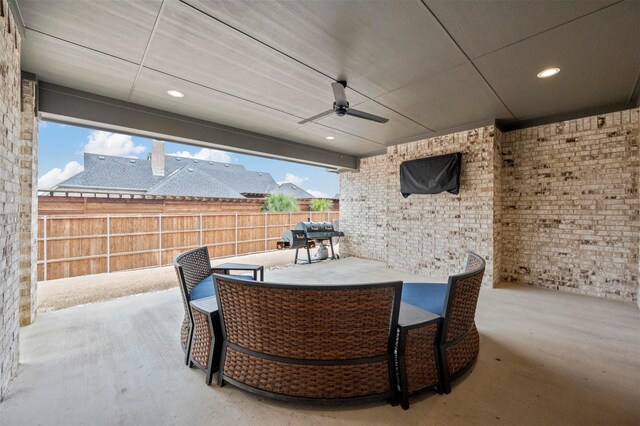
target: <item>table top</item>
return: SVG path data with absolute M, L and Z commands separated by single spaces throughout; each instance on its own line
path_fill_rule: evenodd
M 248 270 L 253 271 L 262 269 L 265 267 L 262 265 L 245 264 L 239 263 L 226 263 L 218 265 L 212 267 L 213 270 Z
M 207 297 L 191 301 L 190 303 L 192 307 L 206 312 L 213 312 L 218 310 L 217 301 L 216 296 L 210 296 L 212 297 Z
M 433 313 L 414 306 L 404 302 L 402 302 L 400 307 L 400 311 L 399 316 L 398 325 L 402 327 L 406 327 L 414 325 L 423 324 L 441 318 L 439 315 Z

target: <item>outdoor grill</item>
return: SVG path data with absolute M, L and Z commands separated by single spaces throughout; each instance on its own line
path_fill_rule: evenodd
M 330 222 L 314 222 L 309 221 L 305 222 L 299 222 L 294 230 L 288 230 L 283 233 L 282 240 L 284 241 L 278 243 L 278 248 L 285 248 L 296 249 L 296 251 L 294 263 L 298 263 L 298 259 L 299 249 L 304 249 L 307 251 L 308 263 L 312 263 L 310 252 L 310 248 L 314 248 L 317 243 L 321 245 L 324 241 L 328 241 L 331 251 L 331 259 L 336 259 L 339 257 L 335 255 L 333 244 L 333 238 L 344 236 L 344 232 L 336 231 L 334 225 Z

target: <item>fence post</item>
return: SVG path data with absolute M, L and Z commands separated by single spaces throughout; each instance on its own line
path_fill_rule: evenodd
M 44 220 L 43 243 L 43 248 L 44 252 L 43 259 L 43 280 L 47 282 L 47 216 L 45 215 L 43 219 Z
M 238 213 L 236 210 L 235 215 L 235 255 L 237 258 L 238 254 Z
M 201 212 L 199 216 L 200 235 L 200 246 L 204 245 L 203 244 L 203 215 Z
M 108 213 L 106 216 L 106 235 L 107 255 L 107 273 L 110 273 L 110 216 Z
M 289 228 L 291 228 L 293 226 L 292 221 L 292 213 L 290 210 L 289 215 Z
M 267 226 L 268 220 L 268 213 L 266 210 L 264 213 L 265 217 L 264 218 L 264 251 L 266 254 L 267 250 L 267 246 L 268 230 Z
M 162 216 L 160 213 L 158 216 L 158 230 L 159 242 L 158 240 L 159 248 L 159 266 L 162 266 Z

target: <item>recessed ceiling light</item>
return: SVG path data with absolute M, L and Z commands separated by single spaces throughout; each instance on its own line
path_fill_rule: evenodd
M 538 79 L 539 78 L 547 78 L 555 75 L 559 73 L 561 68 L 557 68 L 553 67 L 555 68 L 549 68 L 545 69 L 537 74 Z
M 336 138 L 333 136 L 327 136 L 326 139 L 329 140 L 333 140 Z
M 167 94 L 173 97 L 180 98 L 184 97 L 184 95 L 182 92 L 175 90 L 169 90 L 168 89 Z

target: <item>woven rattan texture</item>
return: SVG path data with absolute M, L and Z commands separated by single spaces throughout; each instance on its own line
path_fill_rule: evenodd
M 445 341 L 450 342 L 463 335 L 475 324 L 474 321 L 478 297 L 484 272 L 484 267 L 472 275 L 465 277 L 453 277 L 453 283 L 454 293 L 451 297 L 449 308 L 447 312 L 447 332 Z
M 296 397 L 321 398 L 343 398 L 382 394 L 390 391 L 388 365 L 386 361 L 364 364 L 334 365 L 311 365 L 289 364 L 255 357 L 235 350 L 231 348 L 227 348 L 224 364 L 224 375 L 241 383 L 266 391 Z
M 478 356 L 479 350 L 479 335 L 477 329 L 474 325 L 471 331 L 465 338 L 453 345 L 447 345 L 446 350 L 447 362 L 449 375 L 454 375 L 465 368 Z
M 186 289 L 189 296 L 194 286 L 196 285 L 204 279 L 211 275 L 211 266 L 207 248 L 206 247 L 202 247 L 190 251 L 176 257 L 175 262 L 182 267 Z
M 331 289 L 275 288 L 233 283 L 218 278 L 218 289 L 228 341 L 257 352 L 283 357 L 301 359 L 350 359 L 383 355 L 387 354 L 395 287 L 387 287 L 352 289 Z
M 482 259 L 479 256 L 472 253 L 469 253 L 465 270 L 465 272 L 470 272 L 474 270 L 480 269 L 482 267 L 483 263 Z
M 191 357 L 201 365 L 208 368 L 208 364 L 212 343 L 212 337 L 209 325 L 208 315 L 201 312 L 193 308 L 194 328 L 194 332 L 191 351 Z
M 184 312 L 184 316 L 183 321 L 181 327 L 181 335 L 180 339 L 183 350 L 186 351 L 187 349 L 188 342 L 191 323 L 190 324 L 188 302 L 184 286 L 181 282 L 180 274 L 177 267 L 175 268 L 181 292 L 183 304 Z
M 188 317 L 188 313 L 185 312 L 185 314 L 181 327 L 181 343 L 183 350 L 186 350 L 188 341 L 190 324 L 189 321 Z
M 407 384 L 408 391 L 412 392 L 435 384 L 438 379 L 436 358 L 434 345 L 438 328 L 438 323 L 430 323 L 425 326 L 411 329 L 407 333 L 405 351 L 405 357 Z

